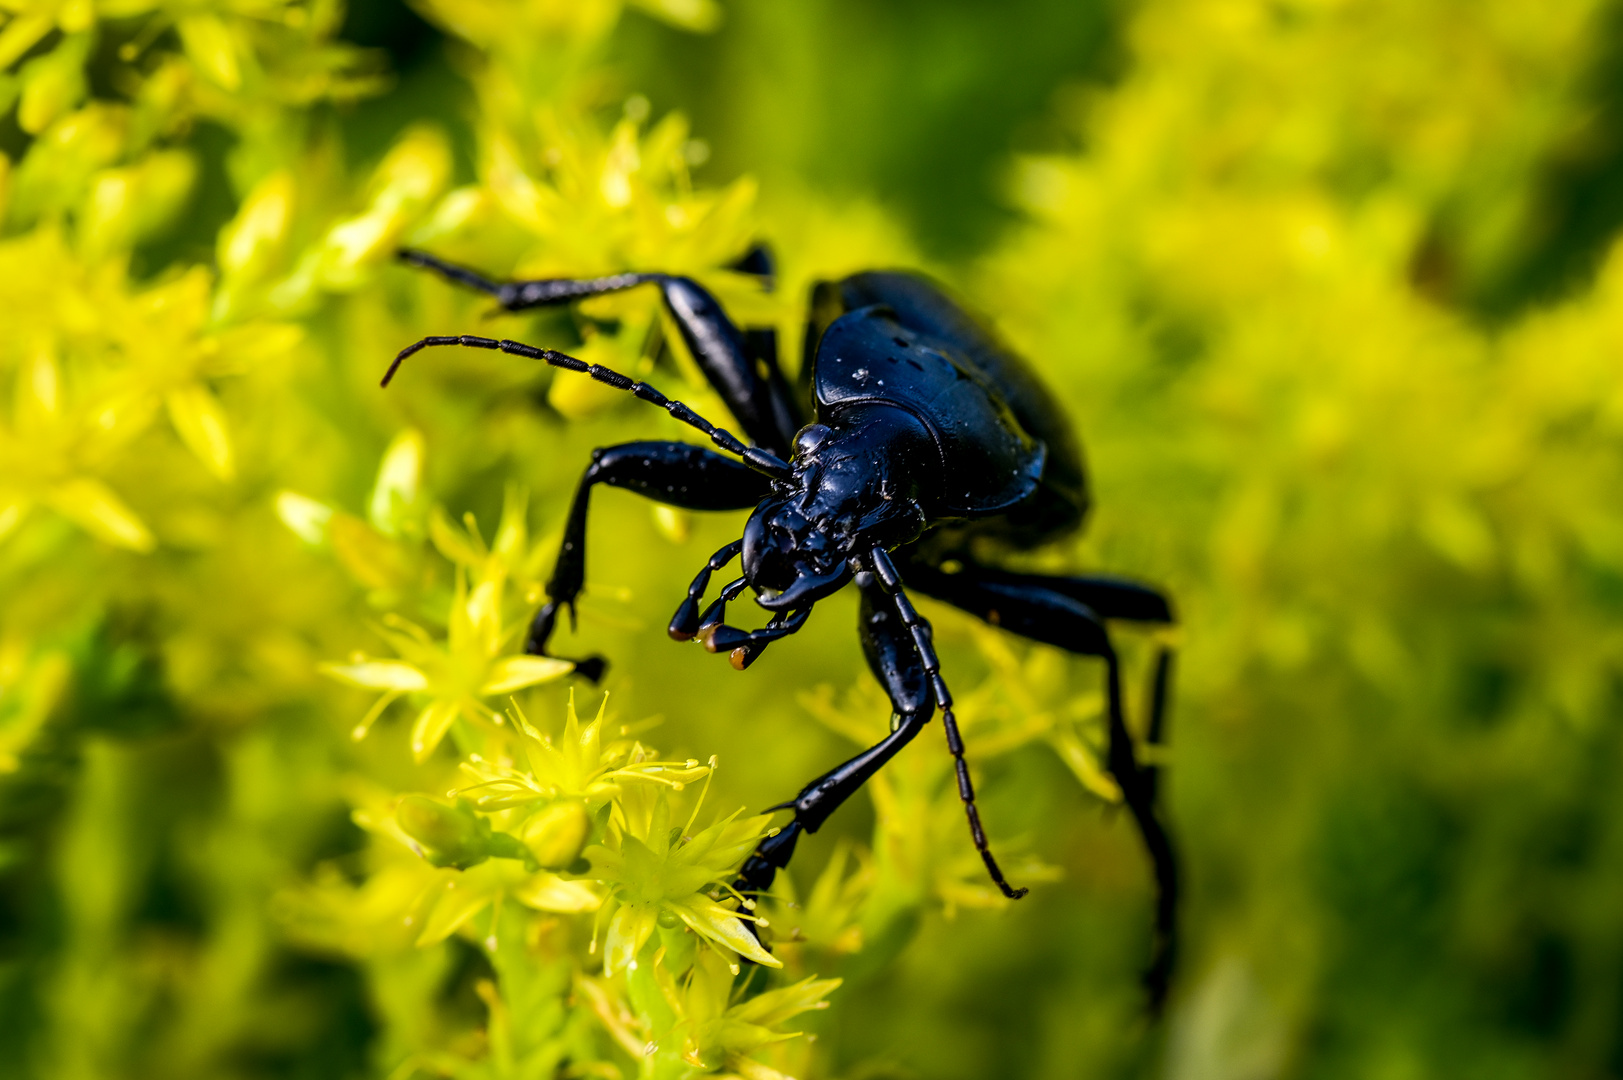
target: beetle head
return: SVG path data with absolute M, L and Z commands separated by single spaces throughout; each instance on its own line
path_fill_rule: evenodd
M 852 576 L 846 558 L 826 532 L 806 517 L 791 498 L 770 498 L 759 505 L 744 528 L 742 557 L 744 574 L 757 594 L 760 605 L 775 612 L 804 608 L 840 589 Z

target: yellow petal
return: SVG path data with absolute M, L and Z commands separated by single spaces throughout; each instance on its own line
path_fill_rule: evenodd
M 730 1057 L 728 1063 L 741 1080 L 793 1080 L 793 1078 L 751 1058 L 745 1057 Z
M 492 572 L 484 575 L 474 588 L 464 604 L 468 627 L 472 635 L 468 643 L 486 657 L 493 655 L 499 647 L 501 639 L 501 624 L 500 617 L 503 583 L 502 567 L 491 566 Z
M 402 661 L 390 660 L 374 660 L 348 664 L 325 663 L 318 666 L 322 673 L 339 680 L 362 688 L 407 692 L 420 691 L 427 688 L 428 682 L 424 674 L 415 667 Z
M 688 902 L 671 904 L 672 909 L 688 925 L 703 936 L 721 943 L 758 964 L 771 967 L 781 967 L 783 963 L 764 950 L 760 943 L 733 912 L 717 904 L 708 902 L 701 896 L 696 896 Z
M 376 203 L 380 205 L 398 205 L 417 213 L 442 189 L 452 170 L 452 153 L 446 136 L 437 128 L 427 125 L 417 125 L 407 131 L 390 150 L 375 172 L 372 182 Z
M 552 874 L 543 872 L 535 875 L 531 880 L 515 890 L 513 895 L 524 904 L 538 910 L 559 913 L 574 913 L 596 911 L 601 904 L 601 898 L 584 882 L 564 880 Z
M 29 502 L 19 497 L 0 497 L 0 539 L 3 539 L 19 525 L 26 516 L 31 507 Z
M 371 497 L 368 512 L 372 524 L 386 535 L 397 535 L 401 512 L 417 499 L 426 446 L 423 435 L 415 429 L 408 428 L 398 433 L 385 451 Z
M 50 494 L 49 501 L 53 508 L 93 535 L 109 543 L 143 553 L 151 551 L 156 544 L 153 536 L 141 520 L 103 482 L 87 477 L 81 477 L 66 482 Z
M 278 493 L 275 500 L 275 511 L 280 520 L 292 531 L 308 544 L 317 545 L 325 543 L 328 535 L 328 527 L 334 512 L 331 507 L 293 492 L 284 490 Z
M 440 743 L 458 712 L 456 702 L 435 701 L 423 710 L 414 724 L 412 735 L 412 749 L 415 759 L 419 762 L 426 760 Z
M 246 198 L 235 219 L 220 231 L 218 247 L 218 257 L 222 270 L 229 274 L 258 270 L 277 250 L 284 238 L 292 213 L 295 188 L 291 173 L 283 170 L 274 173 L 259 182 Z
M 690 534 L 692 517 L 688 512 L 674 507 L 658 505 L 653 508 L 653 515 L 656 527 L 663 535 L 673 543 L 680 544 L 685 543 Z
M 223 374 L 250 370 L 261 364 L 280 360 L 303 340 L 304 329 L 296 324 L 266 321 L 256 321 L 238 325 L 219 333 L 214 339 L 218 357 L 210 366 L 210 372 Z
M 234 473 L 233 456 L 224 416 L 218 401 L 210 391 L 200 384 L 192 383 L 172 391 L 166 396 L 169 413 L 178 434 L 192 452 L 221 480 L 229 480 Z
M 362 584 L 375 589 L 391 589 L 403 587 L 412 577 L 411 555 L 394 541 L 382 535 L 359 519 L 344 513 L 335 513 L 331 518 L 328 535 L 335 554 L 343 566 Z
M 205 14 L 187 16 L 179 20 L 177 27 L 185 51 L 202 72 L 219 85 L 233 91 L 240 85 L 241 78 L 235 41 L 230 29 L 217 16 Z
M 53 21 L 50 14 L 17 14 L 0 32 L 0 69 L 8 68 L 52 30 Z
M 1087 747 L 1073 729 L 1063 729 L 1050 735 L 1050 742 L 1084 787 L 1100 798 L 1111 803 L 1119 803 L 1122 799 L 1122 793 L 1118 784 L 1100 765 L 1094 751 Z
M 454 524 L 442 508 L 436 506 L 430 513 L 428 529 L 430 539 L 439 552 L 452 562 L 469 567 L 475 567 L 484 561 L 485 553 L 478 549 Z
M 793 985 L 762 993 L 728 1010 L 728 1017 L 765 1027 L 775 1027 L 801 1013 L 826 1007 L 825 998 L 842 984 L 843 980 L 838 978 L 821 980 L 811 976 Z
M 548 657 L 522 655 L 503 658 L 492 664 L 487 682 L 481 689 L 481 694 L 492 695 L 508 693 L 555 679 L 572 671 L 574 665 L 567 661 Z
M 84 66 L 89 44 L 89 37 L 76 35 L 63 39 L 53 51 L 30 61 L 22 67 L 23 89 L 17 112 L 18 124 L 26 133 L 38 135 L 55 120 L 79 104 L 87 92 Z
M 662 20 L 685 30 L 702 33 L 713 30 L 721 20 L 721 8 L 712 0 L 632 0 L 633 5 Z
M 418 947 L 428 946 L 444 940 L 459 927 L 489 904 L 494 898 L 493 893 L 470 887 L 473 883 L 466 880 L 467 875 L 457 875 L 446 882 L 441 895 L 427 919 L 423 930 L 416 942 Z
M 611 920 L 605 941 L 605 974 L 612 974 L 629 966 L 652 934 L 656 923 L 657 911 L 654 906 L 643 904 L 625 904 L 618 909 Z

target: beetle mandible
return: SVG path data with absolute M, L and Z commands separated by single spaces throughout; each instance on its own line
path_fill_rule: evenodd
M 596 450 L 573 499 L 557 564 L 527 638 L 527 652 L 544 654 L 562 609 L 571 612 L 583 585 L 589 493 L 599 483 L 631 490 L 662 503 L 692 510 L 752 510 L 741 537 L 716 552 L 694 578 L 668 629 L 677 641 L 696 638 L 743 670 L 772 642 L 800 630 L 817 602 L 852 582 L 860 590 L 860 644 L 894 708 L 892 732 L 879 743 L 816 779 L 779 809 L 793 809 L 795 820 L 764 842 L 741 869 L 738 891 L 759 894 L 788 863 L 800 833 L 812 831 L 919 732 L 939 707 L 974 843 L 992 879 L 1008 898 L 1025 895 L 1006 881 L 985 838 L 949 694 L 926 622 L 907 596 L 914 589 L 1021 636 L 1106 661 L 1107 764 L 1145 841 L 1158 887 L 1156 951 L 1146 978 L 1156 1003 L 1164 993 L 1172 959 L 1177 874 L 1172 847 L 1155 809 L 1157 770 L 1139 760 L 1125 722 L 1120 666 L 1106 622 L 1172 623 L 1171 604 L 1157 589 L 1114 576 L 1050 576 L 1010 571 L 980 561 L 987 552 L 1036 549 L 1080 528 L 1090 504 L 1080 449 L 1065 413 L 1025 363 L 931 281 L 905 272 L 864 272 L 813 287 L 798 394 L 781 372 L 772 333 L 740 330 L 710 293 L 688 276 L 627 272 L 602 278 L 496 282 L 423 252 L 406 250 L 401 259 L 493 296 L 507 312 L 563 303 L 654 284 L 690 353 L 749 439 L 751 446 L 645 383 L 553 350 L 469 335 L 425 338 L 401 350 L 382 381 L 386 387 L 403 360 L 427 346 L 490 348 L 586 375 L 657 406 L 707 436 L 721 452 L 675 440 L 633 442 Z M 1160 742 L 1171 655 L 1162 647 L 1155 666 L 1147 740 Z M 763 629 L 747 631 L 726 624 L 726 606 L 748 589 L 771 616 Z M 741 556 L 743 573 L 701 611 L 711 576 Z M 757 247 L 735 267 L 771 282 L 771 260 Z M 605 662 L 594 658 L 575 661 L 577 672 L 597 680 Z

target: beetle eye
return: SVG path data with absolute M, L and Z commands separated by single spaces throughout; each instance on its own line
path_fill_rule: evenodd
M 794 449 L 796 457 L 803 457 L 815 451 L 833 432 L 828 426 L 820 424 L 812 424 L 804 428 L 796 435 Z

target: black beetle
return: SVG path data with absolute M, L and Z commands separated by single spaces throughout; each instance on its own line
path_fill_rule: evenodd
M 739 891 L 760 892 L 787 863 L 802 831 L 811 832 L 919 731 L 939 705 L 973 839 L 994 882 L 1012 899 L 1026 893 L 1007 884 L 983 833 L 952 707 L 925 619 L 917 613 L 902 584 L 1030 639 L 1107 661 L 1108 764 L 1151 854 L 1158 890 L 1156 955 L 1146 979 L 1157 1004 L 1164 993 L 1171 960 L 1177 876 L 1170 841 L 1155 812 L 1156 768 L 1139 762 L 1124 719 L 1119 665 L 1105 621 L 1173 622 L 1169 601 L 1153 588 L 1112 576 L 1042 576 L 997 569 L 976 560 L 989 550 L 1037 548 L 1079 528 L 1089 505 L 1081 453 L 1066 415 L 1026 364 L 934 285 L 914 274 L 868 271 L 813 289 L 799 395 L 781 373 L 771 332 L 741 332 L 708 291 L 690 278 L 654 273 L 496 283 L 422 252 L 404 251 L 402 259 L 494 296 L 507 311 L 559 304 L 647 284 L 656 285 L 691 354 L 754 445 L 749 446 L 643 382 L 549 349 L 475 336 L 428 337 L 401 350 L 382 381 L 386 387 L 402 360 L 427 346 L 492 348 L 577 372 L 651 402 L 708 436 L 724 454 L 684 442 L 634 442 L 595 450 L 573 502 L 547 598 L 532 624 L 526 651 L 544 653 L 562 607 L 571 611 L 584 582 L 587 513 L 592 486 L 605 483 L 690 510 L 753 510 L 742 535 L 709 558 L 669 625 L 670 636 L 724 652 L 741 671 L 771 642 L 799 630 L 816 602 L 854 581 L 861 592 L 860 638 L 870 666 L 894 704 L 893 731 L 886 739 L 808 784 L 793 801 L 794 821 L 763 843 L 740 871 Z M 748 588 L 772 615 L 765 628 L 747 632 L 724 623 L 726 605 Z M 1147 738 L 1159 742 L 1169 673 L 1169 653 L 1157 656 Z M 710 576 L 741 555 L 744 572 L 700 612 Z M 770 264 L 759 247 L 736 268 L 771 279 Z M 603 660 L 576 660 L 578 672 L 597 679 Z

